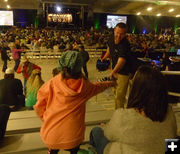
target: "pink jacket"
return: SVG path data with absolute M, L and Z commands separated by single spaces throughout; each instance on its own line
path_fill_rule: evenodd
M 97 94 L 103 91 L 107 88 L 114 85 L 111 81 L 102 82 L 94 84 L 83 78 L 77 79 L 62 79 L 61 73 L 44 84 L 40 89 L 37 96 L 38 101 L 34 107 L 35 110 L 38 116 L 42 119 L 43 123 L 41 129 L 41 136 L 43 141 L 49 148 L 54 149 L 70 149 L 75 147 L 81 143 L 84 139 L 85 125 L 85 104 L 88 99 Z
M 13 59 L 16 60 L 20 58 L 19 56 L 19 52 L 21 52 L 25 50 L 23 49 L 13 49 L 11 50 Z

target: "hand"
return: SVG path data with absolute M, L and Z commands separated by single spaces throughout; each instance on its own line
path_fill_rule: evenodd
M 117 80 L 118 76 L 118 74 L 113 72 L 111 72 L 110 77 L 111 80 Z
M 111 81 L 113 82 L 113 87 L 116 87 L 117 85 L 117 84 L 116 80 Z

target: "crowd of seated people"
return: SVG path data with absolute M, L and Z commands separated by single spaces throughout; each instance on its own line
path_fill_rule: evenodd
M 112 29 L 105 29 L 99 28 L 101 29 L 96 30 L 92 28 L 90 30 L 78 31 L 57 30 L 49 29 L 44 29 L 24 28 L 24 29 L 14 27 L 16 28 L 11 28 L 0 32 L 0 42 L 5 42 L 9 43 L 9 47 L 11 48 L 11 44 L 13 43 L 18 44 L 18 48 L 43 51 L 55 51 L 66 50 L 67 47 L 68 49 L 69 44 L 73 45 L 75 41 L 79 44 L 83 44 L 86 48 L 97 48 L 101 49 L 103 48 L 107 48 L 106 45 L 108 38 L 112 33 Z M 133 50 L 131 51 L 135 51 L 136 49 L 140 49 L 140 51 L 152 51 L 155 49 L 166 49 L 166 51 L 173 51 L 177 41 L 174 33 L 162 32 L 158 34 L 149 33 L 147 34 L 134 34 L 130 33 L 128 34 L 128 38 L 131 44 Z
M 13 43 L 17 42 L 17 40 L 21 42 L 20 44 L 22 48 L 33 50 L 51 50 L 55 49 L 57 51 L 62 49 L 66 49 L 66 45 L 70 43 L 71 45 L 76 41 L 79 43 L 85 44 L 86 46 L 90 46 L 94 45 L 98 47 L 101 47 L 106 41 L 109 32 L 103 31 L 99 32 L 89 31 L 88 30 L 79 32 L 73 31 L 61 31 L 46 29 L 30 29 L 26 28 L 24 29 L 16 28 L 12 28 L 7 30 L 0 33 L 0 42 L 8 42 L 9 44 L 13 42 Z M 95 45 L 98 44 L 100 45 Z

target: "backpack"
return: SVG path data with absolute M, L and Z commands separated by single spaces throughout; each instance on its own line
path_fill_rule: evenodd
M 100 71 L 104 71 L 108 69 L 110 65 L 110 61 L 108 60 L 103 60 L 102 63 L 100 59 L 98 59 L 96 63 L 96 68 Z

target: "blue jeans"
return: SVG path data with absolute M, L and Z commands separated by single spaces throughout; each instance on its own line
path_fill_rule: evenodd
M 104 133 L 103 129 L 99 127 L 94 127 L 96 128 L 93 128 L 90 134 L 90 144 L 96 148 L 97 154 L 103 154 L 104 149 L 106 145 L 110 142 L 104 135 Z

